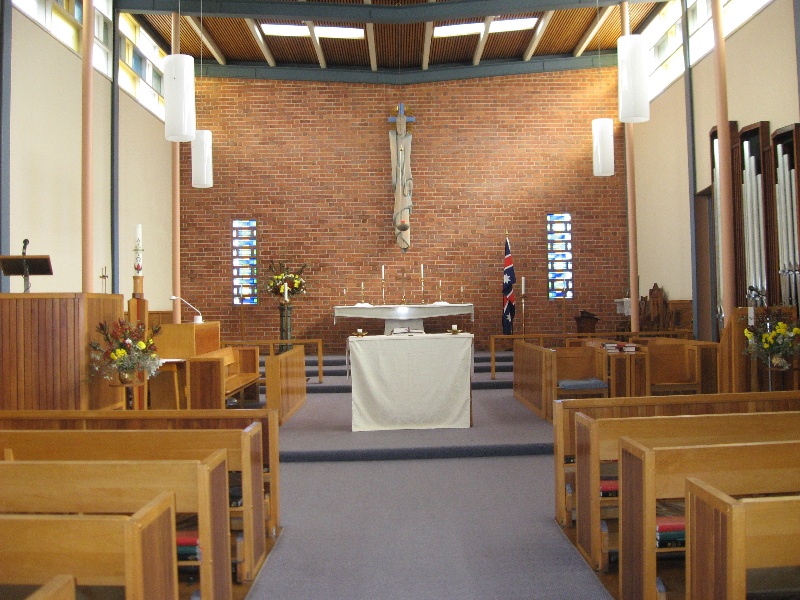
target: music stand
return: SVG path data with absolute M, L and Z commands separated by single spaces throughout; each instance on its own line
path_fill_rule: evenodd
M 53 273 L 49 255 L 41 255 L 37 256 L 33 255 L 17 255 L 15 256 L 0 256 L 0 270 L 4 276 L 23 276 L 24 282 L 24 292 L 29 292 L 29 282 L 28 277 L 31 275 L 52 275 Z

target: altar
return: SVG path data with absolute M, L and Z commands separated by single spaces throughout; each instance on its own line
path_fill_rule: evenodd
M 387 335 L 397 328 L 407 328 L 413 330 L 424 331 L 423 322 L 426 318 L 446 316 L 468 315 L 474 322 L 474 304 L 454 304 L 443 302 L 435 302 L 431 304 L 372 305 L 364 303 L 348 306 L 334 306 L 334 325 L 337 318 L 347 317 L 354 318 L 383 319 L 385 323 L 383 334 Z
M 469 428 L 471 424 L 471 379 L 474 335 L 465 333 L 402 334 L 358 337 L 353 336 L 348 339 L 352 369 L 352 431 L 403 429 Z

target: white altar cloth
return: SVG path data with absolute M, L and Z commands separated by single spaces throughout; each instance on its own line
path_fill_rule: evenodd
M 452 304 L 444 302 L 430 304 L 392 305 L 372 305 L 334 306 L 334 325 L 338 317 L 381 319 L 385 320 L 385 329 L 383 333 L 387 334 L 396 327 L 408 327 L 412 329 L 423 329 L 423 319 L 444 316 L 469 315 L 474 322 L 474 304 Z
M 473 335 L 444 333 L 382 336 L 350 337 L 348 341 L 352 368 L 352 431 L 401 429 L 470 428 L 471 404 L 471 384 Z

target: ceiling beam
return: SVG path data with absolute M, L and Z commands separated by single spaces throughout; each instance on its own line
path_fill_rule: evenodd
M 603 52 L 600 54 L 590 53 L 578 58 L 567 56 L 539 56 L 527 62 L 518 60 L 499 60 L 483 61 L 480 66 L 465 65 L 461 66 L 448 65 L 434 66 L 425 71 L 417 69 L 400 70 L 394 69 L 384 69 L 374 72 L 365 67 L 360 69 L 333 67 L 327 68 L 296 66 L 289 67 L 281 66 L 273 68 L 261 64 L 247 63 L 229 64 L 225 66 L 210 64 L 204 70 L 204 75 L 214 77 L 275 80 L 316 81 L 332 82 L 403 85 L 488 77 L 571 70 L 613 66 L 617 64 L 616 52 Z
M 576 57 L 580 57 L 586 49 L 592 39 L 596 36 L 603 24 L 609 17 L 614 7 L 612 6 L 605 6 L 599 13 L 592 26 L 587 29 L 582 38 L 572 53 Z
M 327 68 L 326 60 L 318 38 L 315 32 L 315 27 L 313 21 L 307 21 L 303 24 L 305 24 L 309 30 L 310 38 L 314 48 L 321 69 Z
M 475 49 L 472 62 L 473 66 L 479 65 L 488 37 L 490 28 L 494 18 L 493 16 L 489 16 L 484 19 L 484 30 L 482 34 L 479 38 L 478 43 Z
M 198 18 L 190 16 L 188 16 L 187 19 L 191 27 L 201 39 L 201 45 L 206 45 L 211 53 L 220 65 L 226 65 L 226 58 L 217 44 L 204 27 Z
M 434 27 L 434 23 L 430 21 L 425 22 L 423 52 L 421 62 L 421 66 L 422 70 L 427 70 L 429 65 L 430 56 Z M 433 3 L 437 0 L 428 0 L 429 3 Z
M 377 71 L 378 68 L 377 63 L 377 55 L 374 31 L 374 23 L 365 23 L 365 31 L 367 40 L 370 63 L 370 67 L 372 71 Z M 371 0 L 364 0 L 364 4 L 371 4 Z
M 259 48 L 266 61 L 271 67 L 275 67 L 277 64 L 271 51 L 267 45 L 261 30 L 257 23 L 252 19 L 247 18 L 245 21 L 248 28 L 252 36 Z
M 304 2 L 265 0 L 117 0 L 119 11 L 133 14 L 150 13 L 166 14 L 180 11 L 182 15 L 199 15 L 202 9 L 205 15 L 219 17 L 259 18 L 277 20 L 354 22 L 359 23 L 405 24 L 442 21 L 466 18 L 482 18 L 489 14 L 499 17 L 513 14 L 582 8 L 617 6 L 622 0 L 467 0 L 399 5 L 383 5 L 323 2 Z M 668 0 L 628 0 L 630 4 L 653 2 L 664 2 Z
M 526 61 L 530 60 L 544 36 L 544 34 L 554 14 L 553 9 L 544 13 L 537 25 L 533 36 L 523 55 L 523 60 Z

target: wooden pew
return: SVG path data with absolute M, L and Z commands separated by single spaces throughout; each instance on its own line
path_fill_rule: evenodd
M 681 499 L 685 497 L 686 479 L 692 477 L 699 478 L 711 485 L 724 489 L 733 495 L 777 494 L 800 490 L 800 440 L 735 444 L 658 447 L 647 446 L 624 436 L 620 441 L 619 477 L 620 491 L 620 527 L 619 576 L 621 600 L 656 600 L 656 553 L 674 551 L 670 548 L 656 549 L 656 501 L 660 499 Z
M 608 550 L 617 547 L 613 542 L 610 549 L 602 542 L 601 509 L 618 506 L 618 498 L 600 498 L 601 464 L 619 459 L 619 438 L 629 437 L 649 446 L 668 446 L 791 440 L 800 438 L 800 412 L 774 412 L 770 413 L 749 413 L 714 415 L 692 415 L 596 419 L 579 413 L 575 416 L 576 458 L 575 468 L 576 482 L 576 538 L 578 549 L 596 569 L 606 570 L 608 566 Z
M 701 357 L 700 348 L 687 341 L 679 340 L 664 343 L 650 340 L 647 345 L 650 364 L 651 394 L 658 395 L 679 393 L 683 394 L 698 394 L 703 392 Z
M 280 490 L 279 429 L 277 412 L 270 409 L 248 409 L 226 410 L 212 410 L 89 411 L 0 411 L 0 429 L 157 429 L 161 430 L 200 429 L 244 429 L 253 422 L 261 422 L 264 466 L 263 471 L 265 491 L 269 495 L 267 529 L 269 536 L 275 536 L 280 526 Z
M 46 583 L 52 578 L 65 572 L 72 573 L 80 585 L 124 586 L 126 600 L 178 599 L 178 587 L 175 545 L 175 496 L 171 493 L 161 493 L 130 515 L 116 514 L 8 514 L 5 501 L 0 520 L 0 582 L 6 584 L 25 585 Z M 64 490 L 56 504 L 50 502 L 46 511 L 68 511 L 73 498 L 89 512 L 93 512 L 92 499 L 82 499 Z M 41 502 L 30 496 L 17 498 L 14 504 L 28 512 L 41 508 Z M 134 506 L 132 502 L 125 502 L 110 510 L 115 513 L 128 512 L 122 505 Z
M 200 589 L 202 597 L 218 600 L 230 600 L 232 592 L 231 559 L 228 500 L 228 476 L 225 450 L 217 450 L 202 460 L 115 461 L 0 461 L 0 512 L 50 512 L 66 510 L 63 499 L 70 498 L 70 511 L 88 513 L 133 511 L 160 493 L 171 490 L 175 495 L 175 508 L 178 513 L 195 513 L 198 521 L 198 536 L 202 550 L 202 562 L 192 561 L 178 563 L 200 565 Z M 175 556 L 175 538 L 173 532 L 171 554 Z M 48 536 L 36 536 L 37 544 Z M 162 597 L 158 595 L 148 595 L 147 600 Z
M 711 414 L 787 411 L 800 410 L 800 391 L 782 392 L 756 392 L 665 396 L 658 397 L 650 396 L 568 399 L 556 399 L 553 404 L 555 502 L 555 518 L 563 527 L 572 523 L 568 508 L 572 501 L 572 494 L 575 490 L 574 472 L 575 440 L 575 413 L 582 412 L 595 418 L 661 416 L 688 414 Z M 568 483 L 572 492 L 568 495 L 566 491 Z
M 698 479 L 688 478 L 686 482 L 686 514 L 687 536 L 686 559 L 686 599 L 723 598 L 730 600 L 745 600 L 747 596 L 747 570 L 781 567 L 800 567 L 800 495 L 735 499 L 716 488 Z
M 188 363 L 189 399 L 189 409 L 226 409 L 226 399 L 235 396 L 241 405 L 246 399 L 257 403 L 259 397 L 259 347 L 236 346 L 222 348 L 190 357 Z
M 281 425 L 285 424 L 305 403 L 307 395 L 305 364 L 305 351 L 303 346 L 299 346 L 279 354 L 265 357 L 266 396 L 267 408 L 278 410 Z
M 555 351 L 518 339 L 514 341 L 513 352 L 514 357 L 513 366 L 513 391 L 515 399 L 532 411 L 542 419 L 552 420 L 552 405 L 555 387 L 553 380 Z
M 54 577 L 33 593 L 27 596 L 26 600 L 75 600 L 76 589 L 74 576 L 70 575 L 59 575 Z
M 264 499 L 264 486 L 262 474 L 262 426 L 256 421 L 243 430 L 230 429 L 222 430 L 67 430 L 52 431 L 32 430 L 0 430 L 0 449 L 10 450 L 14 460 L 30 461 L 89 460 L 163 460 L 203 459 L 217 449 L 226 449 L 229 470 L 241 472 L 242 492 L 242 507 L 230 507 L 231 518 L 241 517 L 243 540 L 243 577 L 248 580 L 253 579 L 266 558 Z

